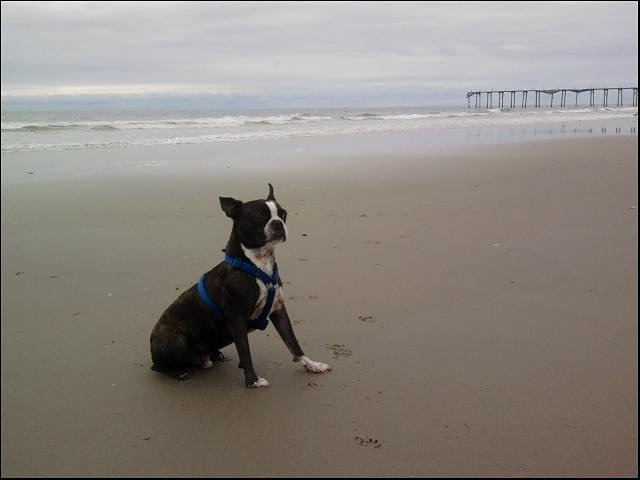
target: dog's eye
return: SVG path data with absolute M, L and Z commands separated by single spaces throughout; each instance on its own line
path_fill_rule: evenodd
M 278 212 L 278 216 L 284 221 L 286 222 L 287 214 L 286 210 L 282 209 L 281 208 Z
M 264 222 L 264 221 L 269 219 L 270 215 L 268 211 L 257 211 L 252 214 L 252 215 L 254 219 L 258 222 Z

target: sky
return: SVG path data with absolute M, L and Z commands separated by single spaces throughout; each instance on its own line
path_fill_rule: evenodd
M 2 35 L 1 58 L 2 108 L 199 108 L 265 108 L 451 105 L 466 105 L 466 91 L 478 89 L 613 86 L 637 86 L 638 56 L 638 2 L 137 2 L 1 2 Z

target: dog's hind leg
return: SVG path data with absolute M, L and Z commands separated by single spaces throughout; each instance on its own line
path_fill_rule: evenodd
M 212 343 L 213 351 L 209 356 L 210 360 L 213 362 L 222 362 L 226 361 L 226 356 L 219 350 L 232 344 L 233 344 L 233 339 L 230 334 L 227 330 L 218 330 L 216 334 L 216 340 Z
M 165 369 L 154 364 L 151 366 L 151 370 L 161 373 L 176 379 L 180 381 L 188 380 L 191 376 L 189 372 L 185 369 L 179 369 L 171 370 Z
M 193 365 L 193 354 L 190 350 L 187 339 L 183 335 L 177 334 L 166 334 L 169 332 L 162 332 L 162 334 L 152 334 L 151 341 L 151 353 L 153 364 L 151 369 L 157 372 L 165 374 L 178 380 L 186 380 L 191 377 L 188 368 Z

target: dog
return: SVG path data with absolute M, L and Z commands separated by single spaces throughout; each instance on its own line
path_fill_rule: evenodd
M 247 334 L 256 329 L 264 329 L 270 319 L 292 356 L 294 362 L 300 362 L 309 372 L 322 373 L 332 369 L 328 364 L 314 361 L 305 355 L 296 338 L 284 302 L 282 286 L 274 254 L 275 247 L 287 240 L 288 232 L 286 224 L 287 212 L 275 199 L 271 183 L 267 199 L 245 202 L 229 197 L 219 197 L 221 209 L 234 222 L 225 250 L 225 260 L 203 275 L 199 282 L 182 293 L 162 314 L 153 329 L 150 339 L 152 370 L 168 375 L 179 380 L 188 380 L 192 366 L 210 368 L 214 362 L 225 359 L 220 349 L 234 342 L 239 358 L 239 368 L 244 369 L 245 385 L 250 388 L 269 387 L 269 381 L 256 375 L 252 361 Z

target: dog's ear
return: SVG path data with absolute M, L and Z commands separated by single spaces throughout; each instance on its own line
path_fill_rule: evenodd
M 267 198 L 267 200 L 270 200 L 275 201 L 275 199 L 273 191 L 273 187 L 270 182 L 269 184 L 268 182 L 269 190 L 269 194 Z
M 238 215 L 239 211 L 243 204 L 243 202 L 230 197 L 219 197 L 220 203 L 222 209 L 229 218 L 235 219 Z

